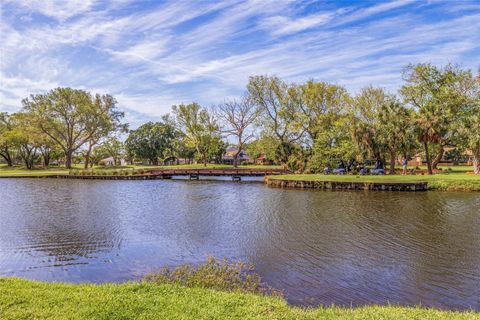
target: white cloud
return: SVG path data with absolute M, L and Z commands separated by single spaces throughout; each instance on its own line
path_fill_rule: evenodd
M 329 22 L 334 18 L 335 14 L 333 13 L 320 13 L 318 14 L 314 14 L 304 17 L 293 19 L 288 17 L 282 16 L 278 16 L 266 18 L 263 23 L 264 27 L 272 30 L 272 34 L 277 35 L 285 35 L 295 33 L 316 27 L 323 25 Z
M 28 11 L 25 13 L 33 13 L 31 12 L 39 13 L 45 16 L 50 17 L 59 21 L 62 22 L 68 19 L 85 13 L 89 11 L 97 1 L 93 0 L 71 0 L 67 1 L 63 0 L 15 0 L 11 1 L 6 1 L 6 3 L 13 3 L 18 6 Z
M 20 100 L 29 94 L 46 91 L 58 86 L 72 86 L 95 92 L 113 94 L 127 112 L 130 121 L 138 123 L 142 116 L 151 119 L 169 111 L 172 104 L 195 101 L 209 105 L 242 93 L 251 74 L 275 74 L 293 81 L 303 81 L 308 78 L 341 83 L 353 91 L 368 84 L 385 86 L 394 92 L 401 81 L 400 70 L 406 63 L 428 61 L 440 64 L 451 62 L 461 63 L 464 67 L 477 68 L 480 62 L 465 58 L 480 55 L 480 10 L 471 7 L 454 10 L 456 4 L 428 4 L 415 1 L 393 1 L 360 8 L 328 6 L 322 3 L 289 1 L 235 1 L 213 2 L 169 1 L 146 8 L 134 1 L 88 1 L 80 3 L 64 1 L 48 1 L 37 6 L 31 0 L 9 1 L 3 7 L 0 22 L 0 40 L 3 45 L 0 49 L 0 110 L 13 110 L 20 107 Z M 38 20 L 33 13 L 39 13 L 55 20 Z M 443 13 L 442 19 L 431 18 L 433 14 Z

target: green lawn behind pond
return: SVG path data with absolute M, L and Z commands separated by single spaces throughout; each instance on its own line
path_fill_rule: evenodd
M 302 309 L 289 306 L 283 299 L 238 292 L 225 292 L 200 288 L 188 288 L 173 284 L 160 284 L 147 282 L 115 284 L 72 284 L 37 282 L 13 278 L 0 278 L 0 319 L 5 320 L 38 319 L 106 319 L 110 320 L 143 319 L 403 319 L 407 320 L 418 319 L 426 320 L 433 319 L 480 319 L 480 314 L 471 311 L 463 312 L 451 312 L 417 307 L 413 308 L 389 306 L 371 306 L 356 308 L 325 307 L 312 309 Z
M 32 176 L 43 176 L 63 174 L 68 174 L 68 170 L 64 168 L 55 167 L 47 168 L 37 168 L 32 170 L 28 170 L 21 166 L 9 167 L 5 165 L 0 165 L 0 177 L 9 177 Z
M 363 176 L 355 175 L 335 175 L 313 174 L 305 174 L 283 175 L 270 176 L 269 179 L 296 180 L 313 181 L 365 182 L 370 183 L 376 182 L 380 183 L 415 182 L 424 181 L 428 183 L 429 190 L 458 191 L 480 191 L 480 176 L 466 173 L 461 171 L 451 171 L 451 172 L 432 175 L 367 175 Z
M 3 164 L 0 164 L 0 177 L 23 177 L 27 176 L 38 177 L 53 175 L 69 174 L 69 170 L 62 167 L 55 167 L 45 168 L 39 167 L 29 171 L 22 166 L 9 167 Z M 228 169 L 235 168 L 231 165 L 226 165 L 208 164 L 206 167 L 201 164 L 191 164 L 189 165 L 159 166 L 136 165 L 128 166 L 113 166 L 109 167 L 99 166 L 94 166 L 93 170 L 101 170 L 102 172 L 109 171 L 117 171 L 137 169 L 137 170 L 166 169 Z M 282 166 L 256 165 L 243 165 L 238 167 L 240 169 L 278 169 Z M 74 169 L 79 170 L 83 170 L 83 165 L 74 165 Z

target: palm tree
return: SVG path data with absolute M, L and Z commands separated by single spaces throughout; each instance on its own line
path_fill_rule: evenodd
M 440 159 L 443 154 L 443 148 L 445 144 L 450 143 L 454 133 L 455 123 L 460 112 L 467 102 L 466 93 L 469 89 L 472 76 L 470 70 L 463 70 L 453 65 L 448 65 L 443 68 L 438 68 L 430 64 L 409 65 L 405 70 L 404 77 L 407 83 L 401 88 L 401 93 L 406 103 L 413 107 L 417 112 L 415 124 L 416 126 L 418 139 L 424 146 L 429 175 L 433 173 L 433 169 Z M 432 161 L 429 148 L 431 144 L 436 144 L 439 149 L 436 161 Z
M 382 106 L 379 111 L 378 132 L 379 137 L 378 140 L 388 151 L 390 155 L 390 165 L 389 174 L 395 174 L 395 162 L 399 153 L 402 153 L 405 158 L 414 147 L 414 131 L 411 125 L 412 121 L 412 112 L 400 103 L 395 97 L 391 96 Z

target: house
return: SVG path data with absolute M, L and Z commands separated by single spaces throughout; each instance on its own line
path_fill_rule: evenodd
M 273 163 L 274 162 L 268 159 L 267 159 L 266 155 L 262 154 L 262 155 L 255 159 L 255 164 L 264 165 L 272 165 Z
M 232 147 L 228 147 L 224 155 L 222 157 L 222 162 L 225 164 L 233 164 L 235 154 L 237 153 L 238 149 L 239 148 Z M 251 159 L 244 150 L 241 150 L 239 154 L 238 153 L 237 162 L 238 164 L 245 163 L 250 163 L 254 162 Z
M 454 161 L 451 159 L 448 160 L 444 158 L 450 152 L 456 150 L 456 148 L 448 146 L 444 148 L 444 153 L 442 158 L 439 164 L 446 166 L 453 165 L 457 165 L 460 163 L 464 163 L 470 165 L 471 163 L 472 151 L 468 149 L 464 150 L 459 153 L 462 159 L 459 161 Z M 410 158 L 408 162 L 408 166 L 420 166 L 424 164 L 425 155 L 423 151 L 421 151 Z M 435 153 L 431 157 L 435 157 Z
M 110 166 L 114 166 L 116 165 L 115 160 L 113 157 L 109 157 L 104 159 L 103 159 L 99 161 L 99 165 Z M 120 166 L 126 166 L 127 164 L 125 160 L 126 159 L 121 158 L 120 161 Z

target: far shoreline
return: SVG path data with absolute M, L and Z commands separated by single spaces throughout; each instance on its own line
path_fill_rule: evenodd
M 363 176 L 355 175 L 294 174 L 282 174 L 268 175 L 267 172 L 271 172 L 272 167 L 265 168 L 264 180 L 265 186 L 295 189 L 336 190 L 390 191 L 406 191 L 410 192 L 429 191 L 442 191 L 475 192 L 480 191 L 480 177 L 472 174 L 456 172 L 431 175 L 367 175 Z M 113 181 L 128 180 L 142 181 L 147 180 L 160 180 L 171 179 L 171 176 L 161 176 L 152 174 L 157 168 L 145 168 L 137 169 L 133 168 L 111 169 L 78 170 L 71 172 L 65 169 L 57 168 L 44 170 L 40 169 L 27 171 L 18 169 L 0 171 L 0 179 L 22 179 L 27 178 L 42 179 L 46 178 L 53 179 L 107 180 Z M 213 167 L 192 167 L 191 171 L 203 177 L 202 171 L 209 172 L 222 169 L 229 172 L 237 172 L 247 171 L 248 167 L 233 168 L 229 167 Z M 240 181 L 234 179 L 236 174 L 223 174 L 223 176 L 232 177 L 232 181 Z M 254 172 L 262 172 L 262 167 L 255 167 Z M 276 166 L 273 170 L 280 168 Z M 216 178 L 210 181 L 217 181 Z

